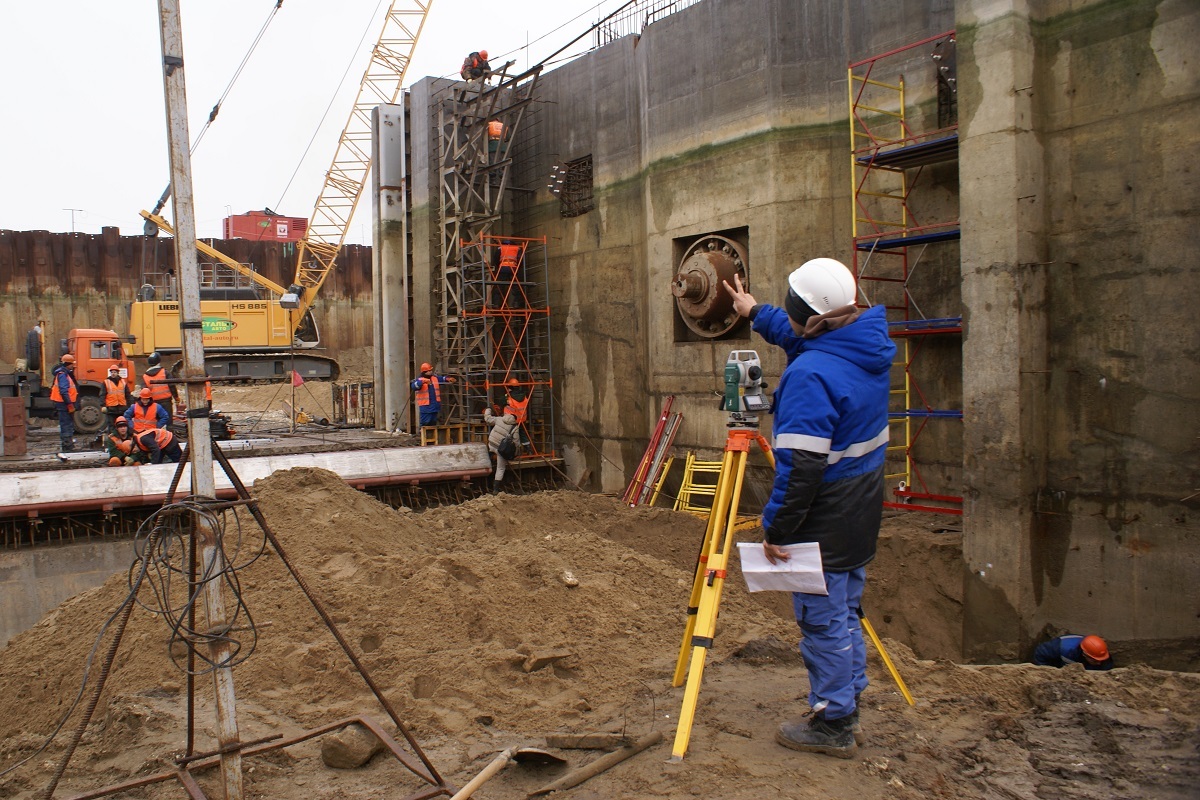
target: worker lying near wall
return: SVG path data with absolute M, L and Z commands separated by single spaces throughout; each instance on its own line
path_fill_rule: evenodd
M 1101 637 L 1094 635 L 1063 635 L 1039 644 L 1034 653 L 1033 664 L 1060 668 L 1069 664 L 1082 663 L 1085 670 L 1107 671 L 1112 669 L 1114 665 L 1105 641 Z

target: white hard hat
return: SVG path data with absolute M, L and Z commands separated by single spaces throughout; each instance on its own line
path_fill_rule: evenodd
M 824 314 L 835 309 L 854 304 L 856 296 L 855 280 L 851 272 L 844 264 L 834 259 L 821 257 L 807 261 L 791 273 L 788 279 L 789 288 L 818 314 Z

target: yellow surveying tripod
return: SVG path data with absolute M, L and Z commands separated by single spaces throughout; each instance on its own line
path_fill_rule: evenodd
M 672 683 L 675 688 L 682 684 L 686 673 L 687 681 L 671 762 L 682 761 L 689 742 L 707 651 L 712 645 L 719 603 L 736 526 L 748 455 L 753 442 L 757 442 L 773 469 L 775 465 L 770 445 L 758 431 L 758 412 L 767 410 L 761 390 L 765 383 L 756 351 L 732 351 L 728 357 L 724 370 L 724 393 L 720 409 L 730 411 L 729 430 L 703 542 L 697 562 L 687 613 L 687 622 Z

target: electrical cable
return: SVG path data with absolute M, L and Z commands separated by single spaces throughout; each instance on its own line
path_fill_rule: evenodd
M 277 0 L 263 25 L 235 70 L 224 90 L 210 111 L 208 118 L 189 148 L 189 154 L 194 154 L 205 134 L 219 113 L 221 106 L 232 90 L 243 71 L 251 56 L 265 35 L 267 29 L 282 6 L 284 0 Z M 171 182 L 167 186 L 154 207 L 153 214 L 158 215 L 166 204 L 171 195 Z M 147 230 L 153 227 L 157 236 L 157 227 L 147 220 Z

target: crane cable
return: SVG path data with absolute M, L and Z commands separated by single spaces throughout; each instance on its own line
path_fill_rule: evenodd
M 199 133 L 191 144 L 188 154 L 194 154 L 205 134 L 218 115 L 221 107 L 241 75 L 251 56 L 263 38 L 268 28 L 283 4 L 284 0 L 277 0 L 266 20 L 238 65 L 224 90 L 212 108 L 204 125 Z M 162 194 L 154 208 L 153 213 L 158 216 L 170 197 L 171 187 L 169 182 L 167 187 Z
M 337 97 L 345 83 L 346 79 L 359 55 L 370 31 L 374 29 L 374 22 L 384 1 L 379 0 L 364 29 L 359 42 L 352 54 L 322 116 L 317 125 L 294 170 L 273 208 L 281 208 L 285 197 L 300 170 L 329 114 Z

